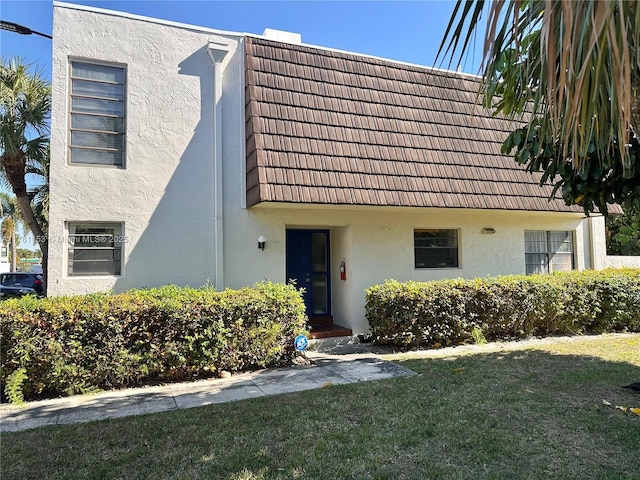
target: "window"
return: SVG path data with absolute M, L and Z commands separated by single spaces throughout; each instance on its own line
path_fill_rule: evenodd
M 125 115 L 124 92 L 125 68 L 85 63 L 74 61 L 71 64 L 70 134 L 70 164 L 90 164 L 122 166 L 124 154 L 124 125 Z
M 0 258 L 4 258 L 8 257 L 8 247 L 4 246 L 3 246 L 1 247 L 0 248 Z
M 436 268 L 459 267 L 458 250 L 458 230 L 430 229 L 432 230 L 414 230 L 414 246 L 415 268 Z
M 573 233 L 569 231 L 525 231 L 525 252 L 526 274 L 541 273 L 548 273 L 554 271 L 571 271 L 574 267 Z
M 121 275 L 121 268 L 122 248 L 124 241 L 122 224 L 113 223 L 70 223 L 68 227 L 69 238 L 68 247 L 68 276 L 107 275 Z

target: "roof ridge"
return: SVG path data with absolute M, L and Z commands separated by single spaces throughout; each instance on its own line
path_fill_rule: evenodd
M 346 56 L 358 57 L 353 61 L 360 61 L 357 59 L 363 59 L 372 60 L 372 65 L 375 62 L 388 62 L 394 66 L 407 67 L 412 69 L 425 70 L 438 74 L 442 74 L 458 78 L 464 78 L 473 81 L 481 82 L 481 76 L 474 74 L 431 66 L 384 57 L 323 46 L 304 43 L 299 44 L 295 44 L 273 40 L 257 34 L 249 33 L 245 33 L 245 38 L 250 38 L 264 44 L 273 44 L 286 47 L 288 49 L 305 49 L 317 50 L 328 53 L 335 53 Z

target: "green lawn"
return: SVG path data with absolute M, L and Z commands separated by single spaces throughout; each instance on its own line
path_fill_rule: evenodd
M 620 386 L 640 380 L 640 335 L 608 336 L 500 352 L 479 353 L 436 358 L 419 358 L 414 354 L 395 357 L 420 374 L 414 377 L 325 388 L 318 390 L 146 416 L 42 429 L 1 435 L 1 476 L 2 480 L 51 478 L 220 479 L 500 479 L 640 479 L 640 417 L 603 405 L 603 399 L 615 405 L 640 407 L 640 395 Z

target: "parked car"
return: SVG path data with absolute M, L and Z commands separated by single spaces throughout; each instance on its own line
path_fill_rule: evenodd
M 28 287 L 17 287 L 6 286 L 0 285 L 0 298 L 5 297 L 10 297 L 28 295 L 35 295 L 39 294 L 33 289 Z
M 13 272 L 11 273 L 4 273 L 0 274 L 0 295 L 5 296 L 20 296 L 28 294 L 42 294 L 44 290 L 44 280 L 42 275 L 38 274 L 22 272 Z

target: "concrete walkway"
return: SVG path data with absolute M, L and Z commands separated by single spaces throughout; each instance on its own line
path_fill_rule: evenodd
M 206 405 L 319 388 L 331 385 L 337 385 L 415 375 L 413 371 L 370 354 L 333 355 L 309 351 L 307 355 L 316 365 L 311 366 L 270 369 L 236 375 L 226 379 L 217 379 L 150 387 L 111 391 L 103 393 L 32 402 L 22 406 L 0 405 L 0 432 L 11 432 L 52 425 L 80 423 L 98 420 L 184 409 Z

